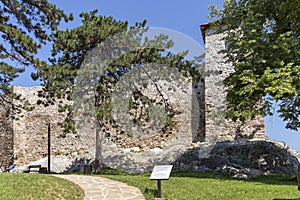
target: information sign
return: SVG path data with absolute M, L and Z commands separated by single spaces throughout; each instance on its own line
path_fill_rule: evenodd
M 158 165 L 154 166 L 152 173 L 151 172 L 150 180 L 168 180 L 170 176 L 173 165 Z

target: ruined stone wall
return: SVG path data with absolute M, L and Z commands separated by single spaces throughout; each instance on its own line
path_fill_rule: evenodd
M 85 150 L 80 145 L 77 137 L 73 134 L 68 134 L 64 137 L 60 137 L 64 134 L 63 133 L 60 123 L 64 121 L 65 115 L 62 113 L 58 112 L 57 105 L 52 105 L 45 107 L 42 105 L 37 105 L 37 101 L 39 98 L 37 94 L 41 87 L 32 87 L 28 88 L 13 86 L 13 93 L 20 94 L 22 98 L 26 99 L 34 108 L 33 110 L 29 111 L 24 111 L 19 115 L 17 120 L 14 120 L 13 128 L 14 132 L 14 138 L 13 147 L 14 151 L 15 159 L 14 161 L 16 165 L 24 165 L 42 158 L 47 157 L 48 147 L 48 127 L 47 123 L 51 123 L 51 155 L 65 154 L 77 151 Z
M 13 134 L 13 125 L 12 120 L 9 116 L 11 109 L 11 105 L 7 104 L 8 105 L 5 105 L 1 103 L 0 106 L 0 166 L 1 164 L 3 169 L 4 169 L 10 164 L 11 164 L 13 157 L 13 145 L 14 141 Z
M 169 130 L 165 133 L 153 132 L 149 134 L 142 131 L 140 134 L 134 134 L 128 138 L 123 135 L 129 133 L 125 131 L 109 130 L 104 130 L 103 157 L 104 164 L 113 168 L 127 171 L 133 173 L 138 173 L 151 171 L 154 165 L 163 164 L 170 164 L 180 157 L 185 151 L 193 145 L 193 142 L 199 142 L 204 139 L 201 124 L 205 122 L 200 122 L 203 118 L 203 107 L 200 99 L 204 97 L 203 83 L 194 83 L 189 79 L 184 79 L 184 81 L 171 81 L 169 82 L 162 80 L 156 82 L 168 104 L 173 106 L 176 110 L 181 111 L 174 118 L 176 125 L 173 129 Z M 149 83 L 149 87 L 142 91 L 145 95 L 152 98 L 158 94 L 154 86 Z M 129 118 L 124 112 L 114 113 L 114 118 Z M 133 124 L 126 124 L 130 126 Z M 158 97 L 154 99 L 160 99 Z
M 102 153 L 104 164 L 111 167 L 127 170 L 140 170 L 139 172 L 152 169 L 154 164 L 165 163 L 171 163 L 195 142 L 203 140 L 203 129 L 199 120 L 203 114 L 200 117 L 200 112 L 203 112 L 203 105 L 201 111 L 201 104 L 203 97 L 203 83 L 192 83 L 190 79 L 186 79 L 177 86 L 178 82 L 169 83 L 165 81 L 157 83 L 161 90 L 165 99 L 181 113 L 175 117 L 176 127 L 166 133 L 153 133 L 153 135 L 148 135 L 144 132 L 139 133 L 142 135 L 133 134 L 132 135 L 121 128 L 115 128 L 110 125 L 102 129 L 103 142 Z M 15 158 L 15 165 L 20 166 L 25 165 L 43 158 L 47 157 L 47 123 L 51 122 L 51 155 L 57 155 L 61 154 L 63 155 L 74 152 L 78 154 L 86 154 L 89 158 L 93 158 L 95 154 L 95 129 L 93 124 L 84 124 L 78 131 L 78 135 L 67 134 L 65 138 L 59 137 L 63 132 L 59 124 L 64 120 L 65 114 L 57 112 L 57 105 L 51 105 L 47 107 L 36 104 L 38 98 L 38 91 L 42 89 L 41 87 L 32 87 L 28 88 L 13 86 L 14 93 L 19 94 L 35 108 L 30 111 L 23 111 L 20 115 L 19 119 L 14 121 L 13 125 L 14 135 L 14 139 L 13 146 Z M 154 98 L 156 94 L 153 85 L 143 91 L 144 95 Z M 115 121 L 119 117 L 123 118 L 118 112 L 114 112 Z
M 173 163 L 184 154 L 187 150 L 205 142 L 212 143 L 225 140 L 229 140 L 259 138 L 265 139 L 264 121 L 261 116 L 244 124 L 233 122 L 224 118 L 225 110 L 225 89 L 222 82 L 232 70 L 232 66 L 224 63 L 223 58 L 218 52 L 225 48 L 225 42 L 221 40 L 222 35 L 215 34 L 208 29 L 206 32 L 206 62 L 205 71 L 206 75 L 205 80 L 198 83 L 194 83 L 190 80 L 186 79 L 180 86 L 176 85 L 178 80 L 172 82 L 166 80 L 157 83 L 160 88 L 165 99 L 181 113 L 173 117 L 176 122 L 176 127 L 166 133 L 155 133 L 149 136 L 143 132 L 139 135 L 134 134 L 127 132 L 119 124 L 115 128 L 113 124 L 102 128 L 103 143 L 102 150 L 103 163 L 107 166 L 135 173 L 142 172 L 151 171 L 154 165 L 161 164 L 168 164 Z M 80 158 L 80 154 L 88 154 L 89 158 L 93 159 L 95 152 L 95 124 L 86 124 L 78 130 L 78 135 L 68 134 L 64 137 L 60 137 L 63 133 L 60 124 L 64 119 L 65 115 L 57 111 L 57 105 L 51 105 L 47 107 L 36 104 L 38 98 L 38 91 L 42 89 L 41 87 L 24 88 L 15 86 L 12 90 L 30 102 L 35 108 L 30 111 L 23 111 L 19 119 L 13 121 L 12 131 L 0 132 L 1 142 L 0 151 L 1 155 L 7 155 L 6 160 L 14 154 L 15 160 L 15 164 L 22 166 L 46 157 L 47 155 L 47 123 L 51 122 L 51 155 L 65 155 L 75 152 Z M 153 85 L 143 91 L 148 96 L 155 95 Z M 121 112 L 114 112 L 113 117 L 124 119 L 128 118 Z M 9 147 L 8 150 L 3 150 L 5 146 Z M 0 118 L 0 123 L 3 123 Z M 123 97 L 127 95 L 120 95 Z
M 205 30 L 206 61 L 205 70 L 206 77 L 205 78 L 205 94 L 206 114 L 205 133 L 206 141 L 211 142 L 226 140 L 232 140 L 246 138 L 260 138 L 264 139 L 266 136 L 264 126 L 264 121 L 263 117 L 258 117 L 253 120 L 245 122 L 246 123 L 236 122 L 236 123 L 230 120 L 225 120 L 225 114 L 226 104 L 225 106 L 226 89 L 222 82 L 233 70 L 232 66 L 228 63 L 224 63 L 224 58 L 220 51 L 225 49 L 225 41 L 223 40 L 224 34 L 217 34 L 209 28 Z

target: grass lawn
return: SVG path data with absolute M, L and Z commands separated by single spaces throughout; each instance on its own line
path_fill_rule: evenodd
M 170 179 L 162 182 L 162 195 L 164 199 L 175 200 L 197 200 L 201 199 L 206 200 L 220 199 L 225 200 L 261 200 L 277 198 L 299 198 L 300 193 L 297 189 L 297 185 L 296 176 L 275 176 L 261 177 L 249 180 L 241 180 L 233 179 L 225 175 L 218 175 L 211 173 L 172 173 Z M 149 181 L 150 174 L 136 175 L 127 175 L 123 173 L 118 173 L 114 175 L 109 172 L 101 176 L 126 183 L 134 186 L 139 187 L 147 199 L 152 200 L 156 196 L 157 186 L 157 181 Z
M 58 199 L 63 200 L 83 200 L 83 193 L 81 189 L 76 185 L 70 182 L 50 175 L 38 174 L 24 174 L 4 173 L 0 173 L 0 199 L 3 200 L 54 200 Z
M 225 175 L 219 175 L 211 173 L 172 173 L 170 179 L 162 182 L 162 194 L 165 200 L 212 200 L 216 199 L 229 200 L 261 200 L 279 198 L 299 198 L 300 193 L 297 189 L 297 185 L 296 176 L 271 176 L 263 177 L 247 180 L 241 180 L 233 179 Z M 36 200 L 45 199 L 43 200 L 53 199 L 78 200 L 83 198 L 83 193 L 79 187 L 68 181 L 50 175 L 36 174 L 24 174 L 0 173 L 0 200 L 26 200 L 31 199 Z M 127 183 L 137 187 L 142 191 L 147 199 L 153 200 L 157 193 L 157 182 L 149 180 L 150 174 L 133 175 L 111 170 L 105 170 L 101 176 L 107 178 Z

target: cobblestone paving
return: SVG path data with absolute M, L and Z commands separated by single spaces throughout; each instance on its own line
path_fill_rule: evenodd
M 75 175 L 54 175 L 54 176 L 66 179 L 80 186 L 84 191 L 85 196 L 84 200 L 143 200 L 145 199 L 141 192 L 138 188 L 132 186 L 128 186 L 127 184 L 115 181 L 100 177 L 93 176 Z

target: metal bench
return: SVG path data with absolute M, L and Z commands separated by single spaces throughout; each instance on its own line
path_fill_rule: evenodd
M 40 172 L 41 170 L 41 165 L 29 165 L 28 171 L 30 174 L 31 170 L 31 169 L 35 169 L 38 168 L 38 171 L 33 171 L 36 172 Z

